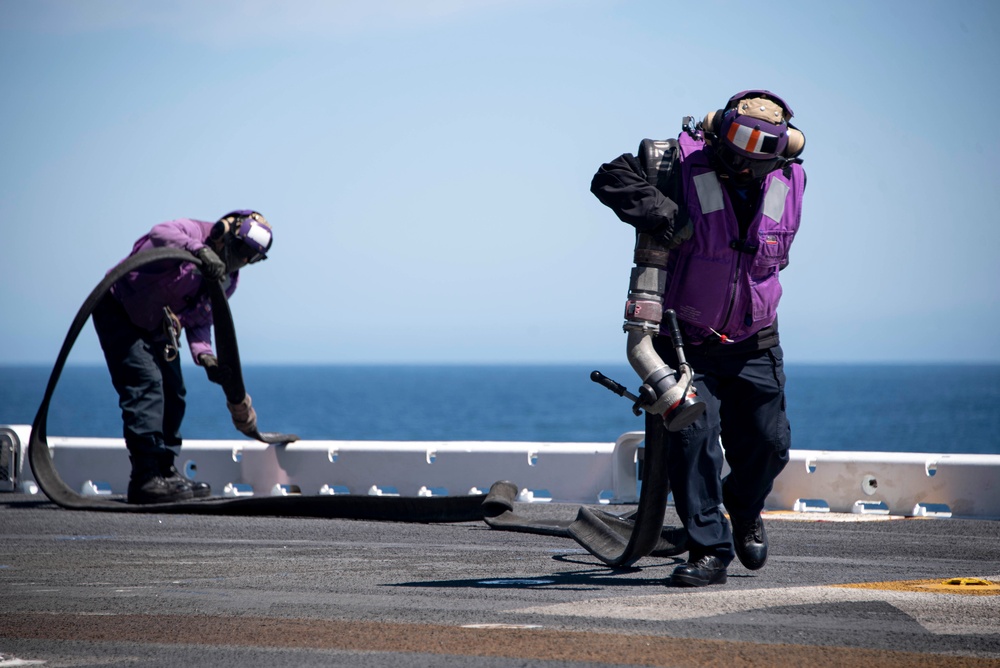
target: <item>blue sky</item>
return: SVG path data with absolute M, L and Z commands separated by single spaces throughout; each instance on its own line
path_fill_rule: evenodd
M 97 282 L 153 223 L 180 217 L 213 219 L 234 208 L 257 208 L 275 225 L 272 258 L 246 272 L 232 303 L 245 363 L 404 363 L 625 362 L 622 314 L 631 266 L 632 232 L 589 193 L 590 178 L 601 163 L 635 149 L 641 139 L 675 136 L 684 115 L 703 116 L 743 88 L 769 88 L 788 100 L 808 141 L 804 157 L 809 179 L 802 229 L 792 250 L 780 315 L 785 358 L 796 362 L 1000 361 L 1000 134 L 995 132 L 1000 58 L 1000 4 L 974 1 L 702 2 L 578 0 L 440 0 L 250 1 L 0 0 L 0 227 L 4 237 L 0 291 L 0 363 L 52 363 L 77 309 Z M 70 362 L 98 362 L 100 350 L 89 325 Z

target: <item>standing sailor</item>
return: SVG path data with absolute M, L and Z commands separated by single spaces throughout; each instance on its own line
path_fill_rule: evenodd
M 687 425 L 664 424 L 664 416 L 646 414 L 646 447 L 665 447 L 669 479 L 677 511 L 690 539 L 688 561 L 676 568 L 669 583 L 683 587 L 726 583 L 728 566 L 736 556 L 748 570 L 760 569 L 766 561 L 768 541 L 760 514 L 775 479 L 787 463 L 791 434 L 785 411 L 783 355 L 779 341 L 776 311 L 782 292 L 778 273 L 788 265 L 789 249 L 799 227 L 806 177 L 799 158 L 806 140 L 790 122 L 792 110 L 780 97 L 764 89 L 736 93 L 722 109 L 695 125 L 689 116 L 678 139 L 658 142 L 642 141 L 638 157 L 627 153 L 599 168 L 590 190 L 623 221 L 635 227 L 640 239 L 653 239 L 664 251 L 662 309 L 677 312 L 697 395 L 707 405 L 704 413 Z M 651 348 L 670 366 L 679 367 L 669 336 L 654 335 Z M 723 455 L 732 471 L 722 480 Z M 733 524 L 731 529 L 722 511 L 723 504 Z

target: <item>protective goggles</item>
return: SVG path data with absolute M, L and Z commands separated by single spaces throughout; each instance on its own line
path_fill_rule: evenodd
M 233 245 L 232 250 L 237 257 L 246 261 L 247 264 L 253 264 L 267 259 L 266 254 L 262 253 L 245 243 L 241 242 L 235 242 Z
M 269 224 L 258 220 L 253 214 L 242 219 L 233 236 L 239 241 L 233 244 L 233 250 L 241 258 L 246 260 L 249 265 L 267 259 L 266 254 L 272 243 L 272 236 Z
M 749 172 L 755 180 L 762 178 L 779 167 L 781 158 L 771 156 L 764 158 L 750 158 L 737 153 L 724 141 L 717 147 L 717 156 L 720 162 L 726 170 L 734 174 Z

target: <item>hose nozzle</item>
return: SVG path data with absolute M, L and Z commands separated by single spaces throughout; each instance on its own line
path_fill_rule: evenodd
M 704 413 L 706 406 L 705 402 L 694 394 L 692 389 L 692 393 L 685 396 L 682 400 L 680 404 L 676 405 L 663 414 L 664 425 L 668 431 L 673 432 L 679 431 L 687 427 L 697 420 Z
M 662 415 L 667 431 L 679 431 L 694 422 L 705 410 L 705 402 L 697 397 L 693 384 L 693 371 L 684 356 L 682 339 L 675 311 L 662 309 L 662 297 L 666 283 L 666 268 L 669 251 L 651 235 L 641 233 L 636 236 L 635 265 L 632 272 L 623 328 L 628 335 L 627 353 L 630 364 L 643 381 L 639 394 L 644 408 L 648 413 Z M 679 364 L 676 371 L 665 363 L 654 348 L 653 337 L 659 333 L 661 321 L 664 315 Z
M 646 403 L 645 410 L 650 413 L 661 415 L 667 431 L 679 431 L 693 423 L 705 410 L 705 402 L 699 398 L 693 385 L 693 373 L 691 367 L 685 362 L 680 365 L 680 369 L 676 371 L 665 365 L 648 377 L 641 387 L 639 393 Z

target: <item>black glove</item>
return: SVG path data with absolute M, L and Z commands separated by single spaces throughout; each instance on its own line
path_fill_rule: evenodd
M 213 355 L 207 354 L 203 354 L 198 357 L 200 363 L 205 369 L 209 381 L 216 384 L 224 385 L 230 380 L 231 372 L 228 366 L 219 366 L 217 358 Z
M 204 277 L 214 281 L 220 280 L 226 273 L 226 265 L 214 251 L 206 245 L 197 251 L 196 255 L 202 262 L 200 270 Z
M 678 230 L 668 233 L 666 226 L 654 233 L 661 243 L 669 249 L 676 248 L 686 241 L 690 239 L 693 233 L 693 226 L 690 220 L 686 220 L 683 226 Z
M 255 411 L 252 406 L 252 401 L 250 395 L 246 394 L 242 402 L 234 404 L 227 401 L 227 406 L 231 414 L 233 423 L 237 430 L 249 436 L 255 435 L 257 431 L 257 417 Z

